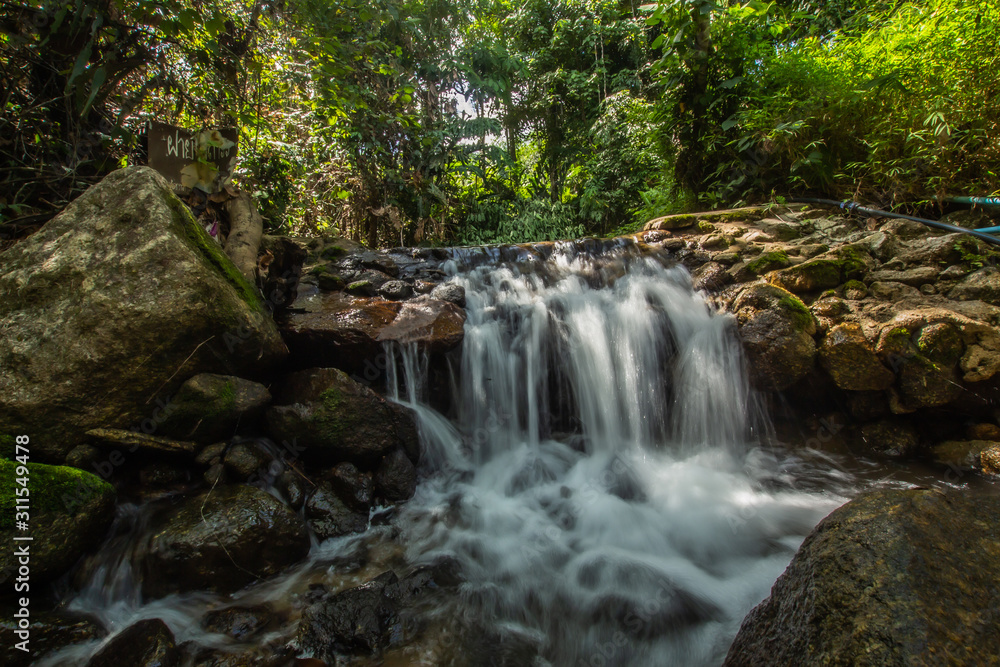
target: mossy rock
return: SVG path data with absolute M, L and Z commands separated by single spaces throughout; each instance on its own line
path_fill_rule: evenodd
M 171 399 L 164 410 L 166 417 L 160 430 L 163 434 L 177 438 L 207 444 L 232 437 L 238 426 L 252 426 L 254 421 L 260 417 L 272 398 L 264 385 L 238 377 L 216 374 L 203 373 L 189 378 Z
M 793 293 L 802 294 L 819 291 L 836 287 L 842 282 L 842 262 L 838 260 L 817 258 L 794 266 L 770 273 L 767 277 L 768 281 Z
M 785 390 L 813 369 L 816 346 L 812 337 L 816 332 L 816 321 L 804 303 L 788 291 L 770 284 L 754 283 L 745 288 L 737 297 L 732 307 L 737 319 L 740 337 L 747 357 L 752 379 L 760 388 L 772 390 Z
M 266 412 L 269 433 L 277 440 L 295 441 L 305 458 L 331 464 L 348 460 L 371 468 L 385 454 L 399 446 L 414 457 L 417 450 L 416 431 L 412 412 L 387 401 L 369 388 L 336 369 L 311 369 L 289 375 L 276 389 L 276 404 Z
M 30 544 L 30 574 L 32 586 L 44 584 L 61 576 L 86 552 L 102 540 L 113 518 L 116 493 L 113 487 L 93 474 L 71 467 L 29 463 L 25 466 L 7 459 L 0 459 L 0 536 L 6 545 L 17 545 L 13 538 L 18 535 L 28 535 L 33 538 Z M 12 546 L 0 551 L 0 589 L 5 594 L 13 594 L 17 563 Z M 19 530 L 16 523 L 17 499 L 14 490 L 22 488 L 19 480 L 27 477 L 28 499 L 28 531 Z
M 786 252 L 782 251 L 774 251 L 761 254 L 760 256 L 746 264 L 746 270 L 755 275 L 762 275 L 769 272 L 789 266 L 790 262 L 789 258 Z
M 201 371 L 251 376 L 267 372 L 287 355 L 287 349 L 259 296 L 176 196 L 165 179 L 147 167 L 132 167 L 114 172 L 79 197 L 38 232 L 4 252 L 0 261 L 0 350 L 0 433 L 29 433 L 36 443 L 32 453 L 37 459 L 58 464 L 94 428 L 131 428 L 152 417 L 158 403 L 177 390 L 183 379 Z

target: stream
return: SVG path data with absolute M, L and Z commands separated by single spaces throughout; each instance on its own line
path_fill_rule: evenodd
M 743 617 L 765 597 L 805 537 L 822 517 L 871 484 L 904 484 L 873 464 L 840 454 L 778 444 L 762 401 L 748 383 L 734 322 L 693 290 L 687 270 L 620 246 L 594 256 L 571 244 L 558 244 L 549 258 L 464 268 L 453 258 L 442 269 L 467 292 L 465 342 L 449 357 L 447 398 L 430 379 L 429 359 L 413 346 L 389 346 L 388 395 L 417 413 L 423 450 L 416 496 L 399 508 L 376 508 L 368 532 L 319 542 L 315 537 L 308 559 L 283 574 L 228 596 L 197 592 L 144 601 L 136 581 L 145 528 L 164 501 L 120 505 L 110 540 L 65 589 L 64 607 L 94 617 L 113 634 L 142 618 L 161 618 L 182 643 L 223 652 L 278 651 L 292 640 L 312 585 L 342 591 L 386 571 L 448 563 L 460 576 L 461 584 L 435 593 L 419 610 L 421 632 L 379 658 L 347 658 L 337 664 L 434 665 L 720 665 Z M 208 609 L 269 604 L 274 616 L 267 632 L 246 645 L 204 629 L 199 621 Z M 67 648 L 43 660 L 40 665 L 82 665 L 104 643 L 95 641 Z

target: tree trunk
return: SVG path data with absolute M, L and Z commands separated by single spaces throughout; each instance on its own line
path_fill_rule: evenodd
M 224 247 L 225 252 L 248 281 L 256 285 L 256 271 L 259 247 L 263 231 L 263 222 L 249 193 L 240 190 L 236 196 L 228 200 L 225 205 L 230 222 L 230 231 Z

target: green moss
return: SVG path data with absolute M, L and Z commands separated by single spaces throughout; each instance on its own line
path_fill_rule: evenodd
M 322 407 L 316 417 L 317 421 L 325 432 L 326 436 L 333 439 L 338 439 L 342 437 L 351 420 L 345 420 L 341 414 L 341 406 L 343 402 L 343 396 L 341 390 L 337 387 L 331 387 L 320 394 L 319 398 Z
M 28 462 L 29 513 L 33 521 L 41 520 L 44 514 L 75 514 L 82 504 L 92 498 L 115 492 L 113 487 L 93 474 L 68 466 L 55 466 Z M 17 481 L 18 463 L 7 459 L 0 459 L 0 529 L 12 529 L 15 518 L 15 489 L 22 487 Z
M 844 285 L 844 290 L 849 290 L 853 289 L 856 290 L 867 291 L 867 286 L 862 282 L 858 280 L 848 280 Z
M 321 265 L 317 265 L 310 269 L 308 273 L 311 275 L 320 275 L 328 273 L 330 271 L 326 265 L 319 264 Z
M 867 271 L 867 265 L 864 260 L 864 256 L 861 251 L 852 246 L 847 245 L 838 249 L 836 253 L 840 260 L 840 268 L 842 279 L 854 279 L 863 276 Z
M 790 262 L 787 253 L 783 251 L 774 251 L 763 254 L 759 257 L 746 265 L 746 269 L 758 275 L 777 269 L 787 267 Z
M 0 434 L 0 457 L 11 458 L 15 455 L 15 440 L 14 436 Z
M 223 413 L 230 414 L 235 411 L 236 405 L 236 392 L 234 384 L 228 381 L 223 386 L 219 393 L 218 408 L 219 414 Z
M 264 312 L 263 303 L 256 288 L 246 279 L 220 247 L 185 209 L 179 206 L 174 209 L 178 224 L 188 242 L 208 261 L 235 290 L 242 300 L 255 312 Z
M 712 212 L 700 214 L 700 217 L 704 220 L 711 222 L 754 222 L 761 219 L 766 216 L 766 211 L 761 208 L 749 208 L 747 209 L 738 209 L 730 211 Z
M 793 295 L 787 295 L 780 298 L 779 303 L 792 317 L 795 325 L 798 329 L 803 330 L 808 329 L 813 323 L 813 316 L 809 310 L 802 301 Z
M 836 291 L 832 289 L 823 292 L 820 296 L 821 300 L 822 298 L 831 297 L 835 297 L 836 295 Z
M 716 231 L 716 226 L 704 220 L 698 221 L 697 228 L 703 233 L 710 233 Z
M 326 247 L 321 251 L 320 256 L 326 259 L 336 259 L 342 257 L 347 254 L 348 251 L 344 248 L 335 244 Z

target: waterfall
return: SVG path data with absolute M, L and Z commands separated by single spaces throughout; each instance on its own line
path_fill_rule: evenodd
M 465 634 L 499 637 L 512 646 L 525 646 L 537 665 L 719 665 L 742 617 L 763 598 L 813 524 L 844 500 L 826 491 L 801 491 L 780 479 L 787 462 L 758 443 L 767 423 L 748 384 L 732 317 L 718 313 L 692 287 L 688 272 L 621 247 L 597 257 L 564 243 L 547 260 L 476 267 L 460 273 L 452 262 L 450 279 L 466 289 L 468 320 L 453 382 L 451 414 L 441 414 L 428 405 L 427 359 L 411 346 L 394 348 L 389 376 L 389 395 L 418 414 L 423 447 L 422 484 L 400 517 L 404 543 L 413 562 L 454 561 L 464 579 L 452 609 L 440 613 Z

